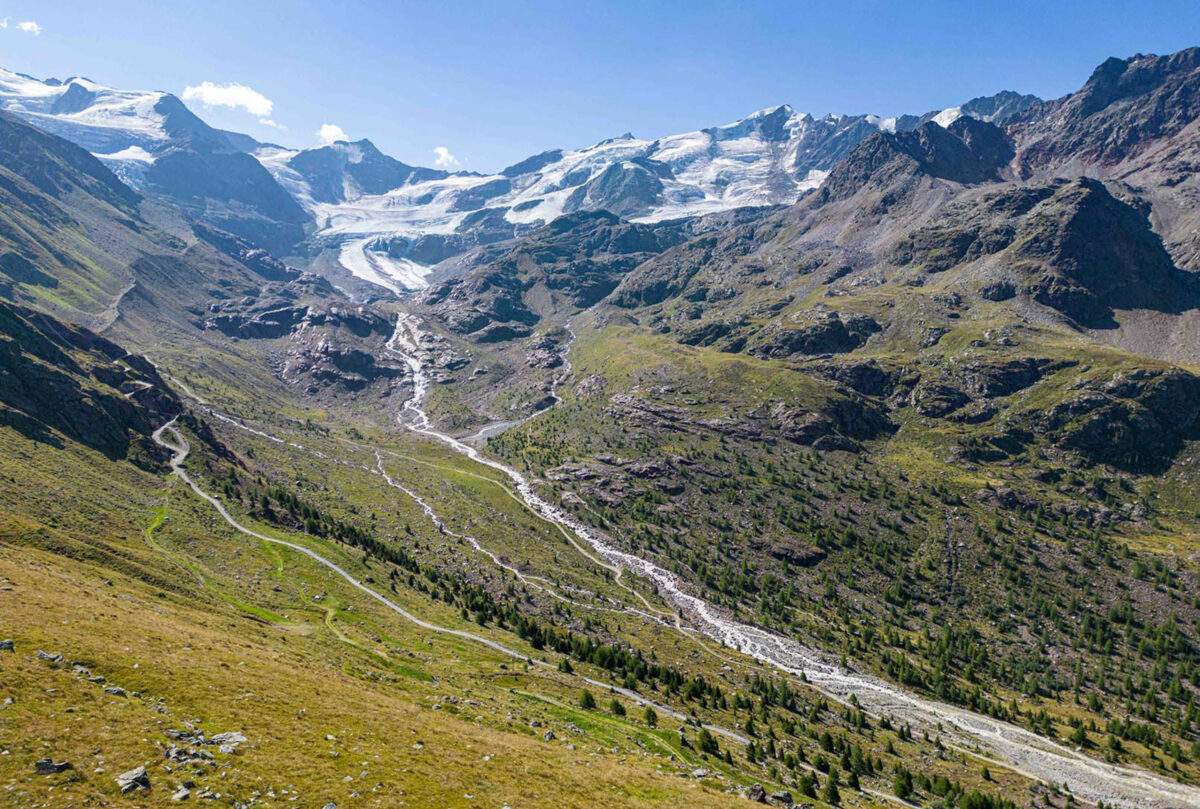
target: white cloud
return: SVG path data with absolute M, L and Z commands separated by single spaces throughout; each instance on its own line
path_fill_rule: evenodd
M 277 129 L 282 131 L 286 131 L 288 127 L 268 118 L 260 118 L 258 122 L 262 125 Z
M 450 167 L 459 166 L 460 162 L 455 155 L 451 153 L 447 147 L 443 146 L 438 146 L 433 150 L 436 156 L 435 161 L 435 165 L 442 167 Z
M 206 81 L 199 85 L 186 87 L 182 95 L 183 101 L 198 101 L 207 107 L 221 106 L 236 109 L 243 109 L 250 114 L 264 118 L 270 116 L 274 106 L 272 101 L 248 86 L 232 83 L 221 85 Z
M 319 144 L 323 146 L 332 144 L 338 141 L 349 141 L 349 137 L 341 127 L 333 124 L 323 124 L 316 134 Z
M 23 32 L 32 34 L 39 37 L 42 32 L 42 28 L 36 21 L 23 21 L 15 23 L 15 28 Z M 10 23 L 10 18 L 6 17 L 0 20 L 0 28 L 7 29 Z

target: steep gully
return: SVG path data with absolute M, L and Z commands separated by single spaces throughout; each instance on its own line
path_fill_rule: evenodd
M 708 637 L 793 675 L 804 675 L 811 684 L 843 702 L 854 696 L 868 712 L 899 718 L 927 726 L 940 726 L 963 742 L 974 742 L 989 749 L 1009 766 L 1030 777 L 1055 785 L 1066 785 L 1077 798 L 1130 809 L 1179 809 L 1200 806 L 1200 789 L 1182 785 L 1142 770 L 1104 763 L 1011 724 L 944 703 L 918 697 L 880 679 L 836 665 L 820 653 L 786 637 L 729 618 L 722 611 L 688 591 L 679 577 L 647 560 L 613 546 L 606 537 L 538 495 L 529 480 L 517 470 L 481 454 L 476 448 L 435 429 L 422 405 L 430 384 L 421 359 L 420 328 L 414 317 L 401 314 L 387 348 L 407 363 L 412 373 L 413 393 L 403 406 L 399 419 L 407 429 L 434 439 L 470 459 L 507 475 L 530 510 L 586 542 L 606 563 L 649 580 L 667 601 L 689 616 Z

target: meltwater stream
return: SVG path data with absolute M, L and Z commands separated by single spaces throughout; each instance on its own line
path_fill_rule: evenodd
M 731 619 L 723 611 L 687 591 L 677 575 L 645 559 L 612 546 L 606 538 L 537 494 L 528 479 L 515 469 L 481 454 L 477 449 L 434 428 L 422 406 L 430 383 L 422 364 L 418 321 L 410 315 L 401 314 L 387 348 L 406 362 L 412 373 L 413 394 L 403 405 L 400 420 L 406 428 L 436 440 L 476 462 L 491 467 L 509 478 L 529 508 L 584 540 L 605 562 L 652 581 L 664 598 L 692 618 L 706 636 L 793 675 L 803 674 L 812 685 L 845 702 L 853 695 L 867 711 L 930 727 L 940 724 L 945 731 L 962 742 L 975 742 L 1024 775 L 1058 786 L 1065 786 L 1079 799 L 1129 809 L 1169 809 L 1200 808 L 1200 790 L 1139 769 L 1107 764 L 1006 722 L 915 695 L 875 677 L 841 668 L 822 654 L 784 636 Z

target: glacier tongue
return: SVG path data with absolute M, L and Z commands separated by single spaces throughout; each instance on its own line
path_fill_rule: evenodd
M 406 258 L 395 258 L 375 248 L 377 237 L 344 241 L 340 246 L 339 259 L 341 266 L 357 278 L 386 288 L 398 294 L 420 289 L 427 286 L 426 277 L 433 269 Z

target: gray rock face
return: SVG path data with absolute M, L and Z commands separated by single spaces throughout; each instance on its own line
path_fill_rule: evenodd
M 1080 91 L 1060 99 L 1032 106 L 1013 120 L 1011 126 L 1020 144 L 1019 165 L 1027 174 L 1069 160 L 1111 165 L 1147 147 L 1156 139 L 1176 134 L 1200 116 L 1200 48 L 1190 48 L 1170 55 L 1139 55 L 1126 59 L 1110 58 L 1098 67 Z
M 1154 471 L 1170 461 L 1183 441 L 1195 437 L 1200 413 L 1200 377 L 1179 369 L 1166 371 L 1144 371 L 1117 375 L 1102 384 L 1090 384 L 1080 389 L 1072 398 L 1037 415 L 1029 427 L 1047 436 L 1062 448 L 1077 452 L 1088 461 L 1105 463 L 1131 470 Z
M 0 641 L 0 651 L 15 651 L 15 644 L 13 639 L 4 639 Z
M 123 794 L 140 790 L 150 790 L 150 781 L 145 766 L 137 766 L 139 767 L 116 776 L 115 780 Z
M 680 224 L 646 225 L 630 224 L 605 211 L 586 211 L 564 216 L 522 238 L 506 253 L 490 263 L 478 267 L 467 276 L 436 285 L 425 292 L 421 300 L 452 330 L 486 343 L 511 332 L 486 332 L 489 326 L 501 325 L 522 336 L 548 313 L 545 299 L 575 308 L 590 307 L 610 293 L 625 274 L 650 257 L 682 241 L 687 236 Z
M 1104 184 L 1088 178 L 1069 181 L 1060 180 L 1001 190 L 947 206 L 941 215 L 901 239 L 889 258 L 896 263 L 934 274 L 979 261 L 1001 268 L 1007 277 L 983 283 L 978 294 L 985 300 L 1001 302 L 1022 294 L 1058 311 L 1087 328 L 1113 327 L 1113 309 L 1148 309 L 1175 312 L 1200 304 L 1200 292 L 1193 276 L 1178 270 L 1145 216 L 1126 201 L 1117 199 Z
M 476 211 L 483 207 L 491 199 L 508 194 L 512 189 L 512 183 L 506 178 L 500 178 L 468 189 L 461 193 L 450 208 L 455 211 Z
M 866 139 L 831 172 L 820 192 L 823 198 L 832 201 L 849 198 L 868 186 L 882 188 L 903 176 L 924 175 L 966 184 L 998 179 L 1000 169 L 1012 159 L 1015 150 L 1005 132 L 995 125 L 964 116 L 945 128 L 930 121 L 910 132 L 877 133 Z
M 970 403 L 970 397 L 962 391 L 948 385 L 932 382 L 923 382 L 915 388 L 910 396 L 910 404 L 915 407 L 920 414 L 927 417 L 937 418 L 945 416 Z
M 71 768 L 72 765 L 68 762 L 56 762 L 50 758 L 46 758 L 35 761 L 35 773 L 40 774 L 52 774 L 59 773 Z
M 815 323 L 804 327 L 774 330 L 753 338 L 746 352 L 762 359 L 789 357 L 796 354 L 809 355 L 850 352 L 862 346 L 871 335 L 880 331 L 882 327 L 870 316 L 848 316 L 832 313 L 828 313 Z
M 611 165 L 589 182 L 575 191 L 564 206 L 567 212 L 582 210 L 606 210 L 621 216 L 633 216 L 644 215 L 661 203 L 664 187 L 659 173 L 645 164 L 631 161 Z
M 746 798 L 753 802 L 762 803 L 766 803 L 766 792 L 764 788 L 761 784 L 756 783 L 750 786 L 746 792 Z

